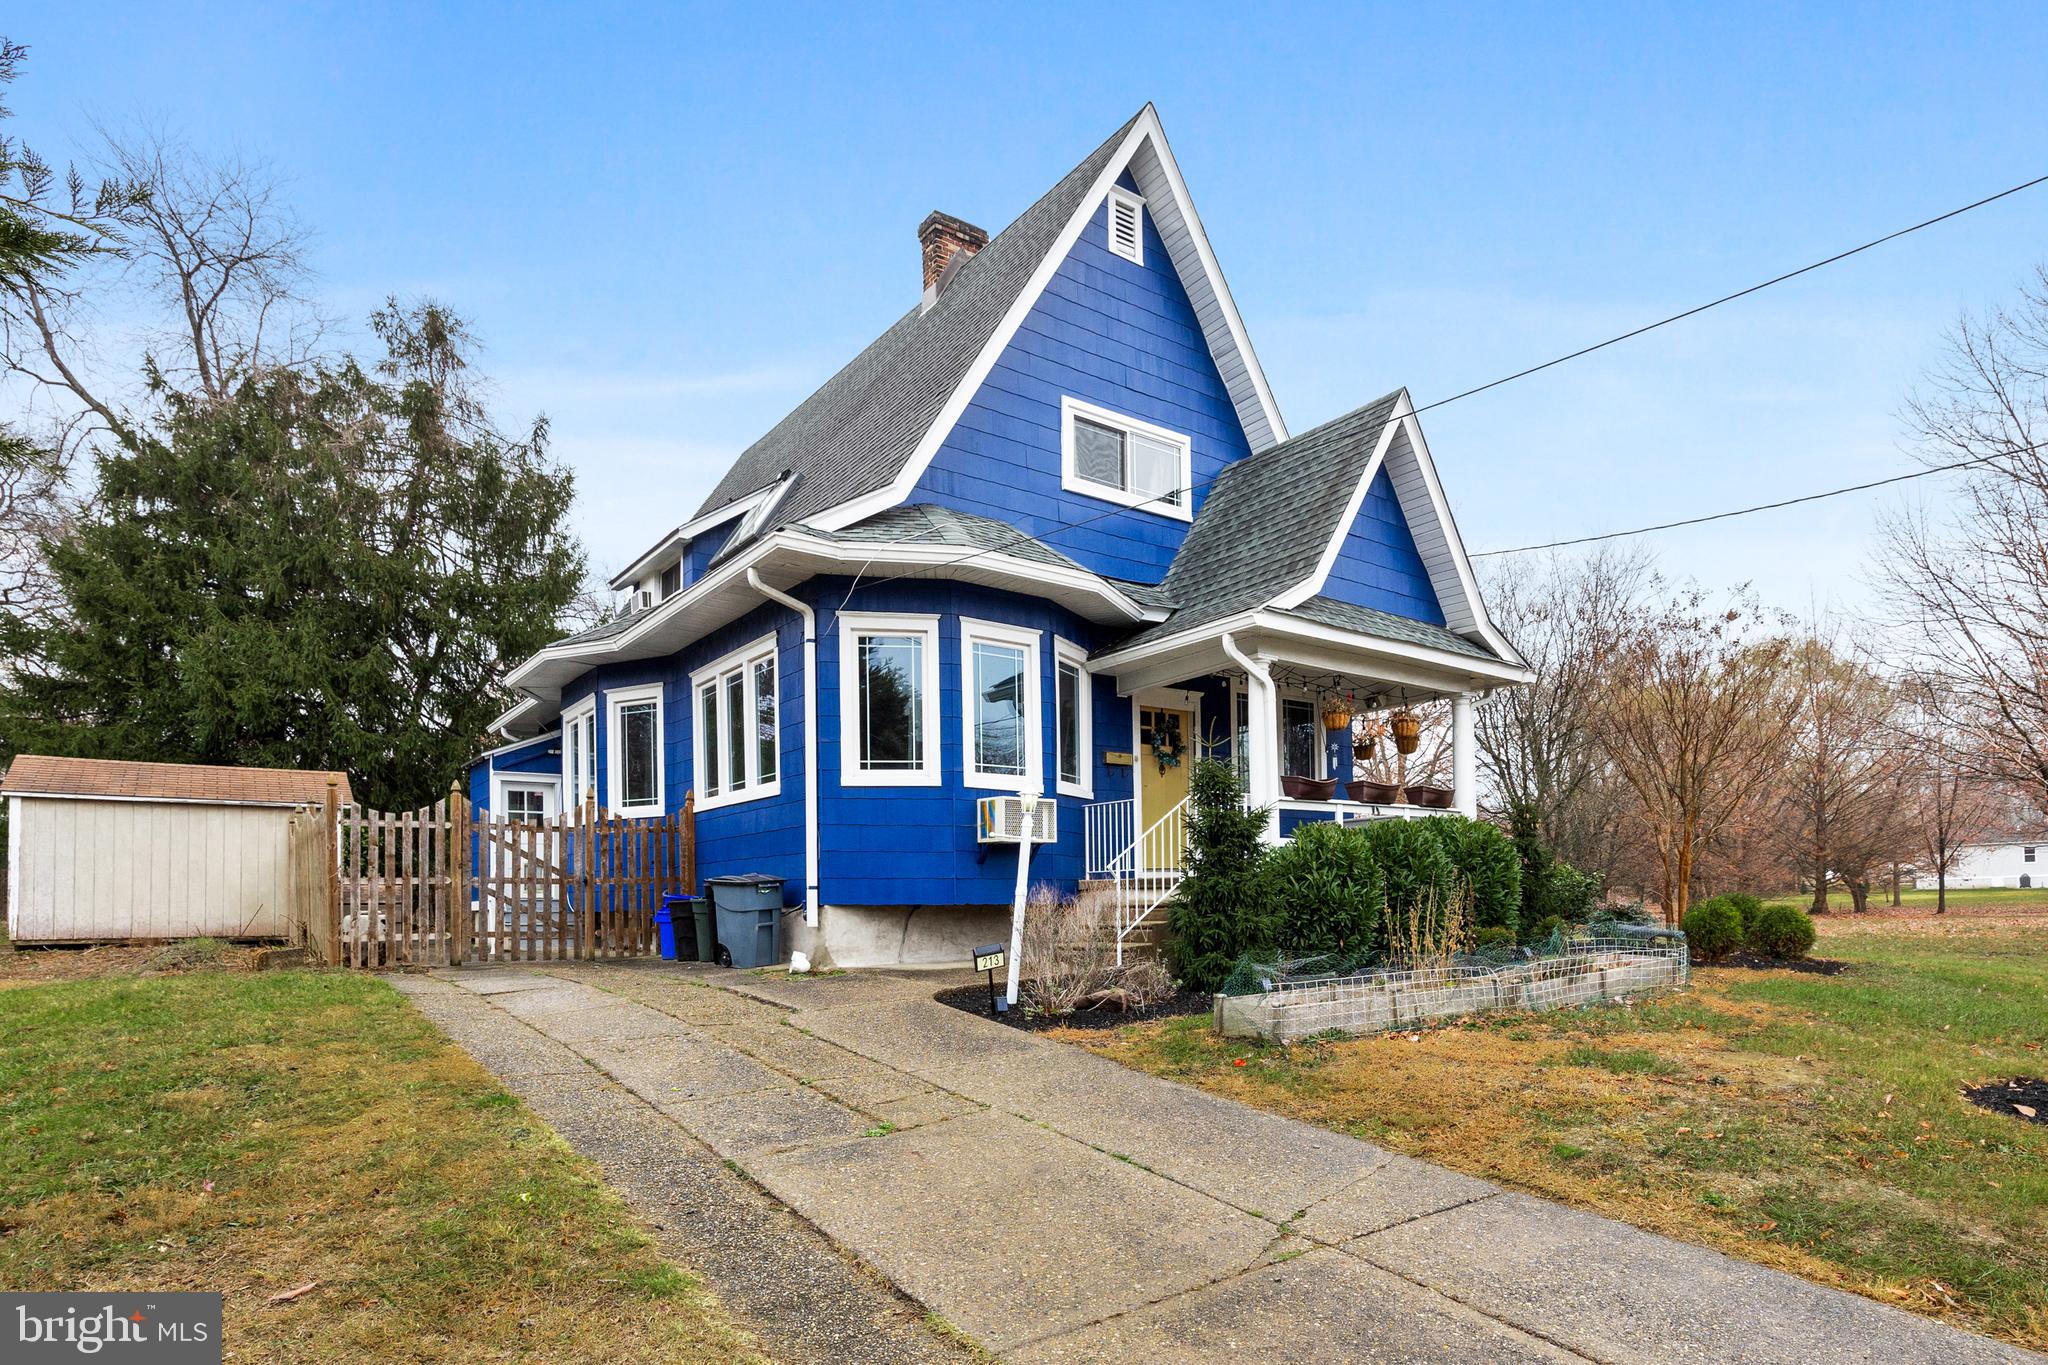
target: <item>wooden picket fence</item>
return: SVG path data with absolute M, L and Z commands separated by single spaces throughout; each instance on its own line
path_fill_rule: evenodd
M 522 821 L 473 807 L 457 788 L 448 797 L 418 811 L 386 812 L 331 801 L 318 817 L 327 873 L 325 907 L 308 907 L 303 941 L 330 964 L 369 969 L 495 961 L 541 961 L 648 956 L 656 951 L 654 916 L 665 894 L 695 891 L 694 797 L 672 816 L 626 820 L 592 804 L 545 822 Z

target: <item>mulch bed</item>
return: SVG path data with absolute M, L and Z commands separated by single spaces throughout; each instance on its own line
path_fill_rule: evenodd
M 2039 1124 L 2048 1124 L 2048 1079 L 2017 1077 L 2002 1081 L 1993 1081 L 1962 1091 L 1964 1098 L 1981 1108 Z
M 1710 963 L 1697 964 L 1714 967 L 1754 970 L 1782 970 L 1829 976 L 1839 975 L 1849 970 L 1852 964 L 1846 961 L 1820 958 L 1808 958 L 1782 961 L 1742 950 Z
M 999 1015 L 991 1013 L 986 983 L 944 990 L 933 997 L 940 1003 L 1026 1031 L 1043 1031 L 1066 1028 L 1089 1029 L 1107 1029 L 1129 1024 L 1174 1017 L 1210 1014 L 1214 996 L 1205 992 L 1183 991 L 1154 1004 L 1131 1010 L 1101 1009 L 1081 1011 L 1065 1016 L 1028 1015 L 1021 1002 L 1017 1008 Z

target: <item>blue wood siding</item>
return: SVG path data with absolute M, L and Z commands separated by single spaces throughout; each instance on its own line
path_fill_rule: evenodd
M 1188 530 L 1184 521 L 1066 491 L 1061 486 L 1061 398 L 1071 396 L 1190 436 L 1197 507 L 1207 483 L 1228 463 L 1249 454 L 1249 446 L 1185 292 L 1147 213 L 1143 267 L 1109 252 L 1104 201 L 930 464 L 908 501 L 936 503 L 991 517 L 1049 537 L 1049 543 L 1096 572 L 1146 582 L 1160 581 Z M 1056 530 L 1060 525 L 1100 517 L 1087 525 Z
M 1446 622 L 1426 569 L 1393 490 L 1385 468 L 1377 471 L 1322 590 L 1322 595 L 1440 626 Z
M 740 520 L 736 518 L 700 534 L 688 542 L 683 559 L 683 586 L 694 583 L 702 577 L 711 560 L 727 542 Z
M 1011 902 L 1018 854 L 1013 846 L 976 843 L 976 803 L 996 793 L 964 784 L 959 617 L 963 616 L 1039 631 L 1039 686 L 1044 794 L 1059 801 L 1060 840 L 1033 849 L 1030 879 L 1072 891 L 1084 863 L 1083 799 L 1056 794 L 1054 652 L 1055 636 L 1092 650 L 1105 639 L 1100 629 L 1043 600 L 966 584 L 904 582 L 856 589 L 847 601 L 848 580 L 825 578 L 805 586 L 804 594 L 819 606 L 822 901 L 830 905 L 999 905 Z M 940 784 L 915 787 L 846 786 L 839 779 L 841 756 L 839 626 L 834 612 L 843 610 L 940 616 Z M 1102 752 L 1132 747 L 1129 700 L 1115 695 L 1114 679 L 1096 677 L 1092 691 L 1092 800 L 1130 797 L 1133 769 L 1102 764 Z
M 699 879 L 732 873 L 759 872 L 784 877 L 786 903 L 802 902 L 804 865 L 803 659 L 801 625 L 793 611 L 768 604 L 665 658 L 601 666 L 563 691 L 563 706 L 570 706 L 597 693 L 596 779 L 601 801 L 608 801 L 610 773 L 610 730 L 606 692 L 653 683 L 662 685 L 664 810 L 677 810 L 694 785 L 694 714 L 690 686 L 691 672 L 769 633 L 776 634 L 780 788 L 778 794 L 700 812 L 696 818 Z
M 560 755 L 561 737 L 558 732 L 537 738 L 522 745 L 476 760 L 469 768 L 467 786 L 471 803 L 479 808 L 490 809 L 490 777 L 492 773 L 523 773 L 559 776 L 562 772 Z
M 855 587 L 850 579 L 813 579 L 797 590 L 818 615 L 821 900 L 830 905 L 1001 905 L 1010 902 L 1016 870 L 1014 847 L 976 842 L 976 802 L 994 792 L 965 785 L 960 662 L 961 616 L 1039 631 L 1039 697 L 1044 793 L 1060 803 L 1060 839 L 1034 849 L 1030 879 L 1071 891 L 1084 870 L 1084 799 L 1056 794 L 1056 637 L 1089 651 L 1106 642 L 1109 633 L 1041 599 L 964 584 L 908 581 Z M 665 659 L 602 666 L 564 691 L 565 707 L 597 691 L 598 791 L 608 791 L 610 768 L 607 691 L 652 683 L 663 685 L 666 808 L 677 808 L 693 784 L 693 712 L 689 672 L 771 631 L 777 631 L 782 780 L 779 795 L 698 813 L 699 876 L 762 871 L 786 878 L 786 903 L 800 904 L 803 891 L 803 684 L 800 622 L 784 608 L 765 607 Z M 940 783 L 921 787 L 850 787 L 840 782 L 839 610 L 940 616 Z M 1095 801 L 1130 797 L 1133 768 L 1103 764 L 1102 753 L 1133 748 L 1130 700 L 1116 695 L 1113 678 L 1096 677 L 1092 690 L 1090 767 Z

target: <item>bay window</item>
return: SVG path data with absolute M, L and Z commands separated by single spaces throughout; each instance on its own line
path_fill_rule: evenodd
M 694 751 L 698 798 L 698 810 L 779 794 L 779 710 L 776 689 L 777 670 L 776 637 L 771 633 L 692 673 L 692 692 L 695 698 Z
M 593 696 L 564 711 L 563 722 L 563 765 L 569 808 L 580 813 L 596 793 L 596 704 Z
M 964 782 L 970 786 L 1005 791 L 1040 791 L 1043 787 L 1038 632 L 962 617 L 961 643 Z
M 936 785 L 940 779 L 939 744 L 939 640 L 937 616 L 840 613 L 841 781 L 847 785 Z
M 660 683 L 613 690 L 607 692 L 609 744 L 608 807 L 613 814 L 627 817 L 662 814 L 664 783 L 662 692 Z
M 1055 639 L 1055 737 L 1057 785 L 1060 793 L 1088 798 L 1092 796 L 1092 680 L 1086 666 L 1086 653 L 1066 640 Z

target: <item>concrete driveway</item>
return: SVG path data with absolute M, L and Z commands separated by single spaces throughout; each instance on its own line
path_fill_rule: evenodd
M 770 1350 L 790 1358 L 938 1358 L 958 1351 L 954 1330 L 1005 1360 L 1595 1361 L 1954 1362 L 2041 1358 L 1849 1294 L 1510 1191 L 1351 1139 L 1122 1068 L 1107 1060 L 937 1005 L 934 975 L 875 973 L 803 979 L 657 964 L 566 963 L 526 968 L 469 968 L 398 980 L 422 1008 L 584 1149 L 570 1120 L 600 1104 L 639 1111 L 642 1122 L 695 1139 L 889 1283 L 893 1296 L 819 1272 L 765 1328 Z M 744 1260 L 781 1254 L 762 1240 L 696 1256 L 713 1286 L 751 1317 L 788 1302 L 789 1284 L 758 1304 Z M 659 1173 L 621 1174 L 590 1150 L 637 1208 L 662 1195 Z

